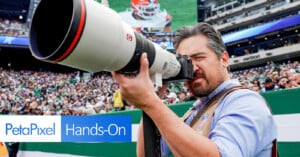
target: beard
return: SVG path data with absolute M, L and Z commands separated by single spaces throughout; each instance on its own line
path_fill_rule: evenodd
M 265 86 L 265 89 L 268 90 L 273 90 L 275 86 L 276 85 L 272 85 L 270 86 Z
M 190 88 L 191 86 L 191 91 L 193 94 L 195 96 L 199 98 L 208 96 L 208 95 L 210 92 L 200 87 L 203 86 L 198 82 L 192 82 Z
M 208 96 L 208 95 L 211 91 L 206 89 L 208 84 L 207 80 L 204 74 L 198 72 L 194 73 L 195 78 L 191 81 L 189 82 L 189 86 L 191 91 L 195 97 L 199 97 L 199 98 L 203 97 Z M 200 79 L 202 80 L 199 80 Z
M 190 89 L 194 96 L 199 97 L 197 98 L 205 97 L 212 93 L 220 84 L 226 80 L 225 77 L 220 77 L 212 79 L 207 79 L 206 75 L 202 73 L 194 73 L 195 78 L 193 79 L 195 80 L 190 81 L 189 84 Z
M 286 86 L 281 84 L 280 83 L 279 88 L 285 89 Z

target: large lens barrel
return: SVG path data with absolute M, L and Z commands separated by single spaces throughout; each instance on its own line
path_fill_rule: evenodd
M 161 73 L 163 78 L 167 78 L 175 76 L 180 72 L 180 64 L 177 60 L 175 55 L 163 49 L 159 46 L 153 43 L 133 30 L 128 24 L 124 23 L 117 12 L 92 0 L 41 0 L 33 16 L 30 28 L 29 39 L 30 50 L 35 58 L 48 62 L 61 64 L 82 70 L 91 72 L 108 71 L 120 71 L 126 73 L 138 72 L 139 66 L 139 55 L 144 52 L 148 53 L 148 59 L 150 63 L 150 73 Z

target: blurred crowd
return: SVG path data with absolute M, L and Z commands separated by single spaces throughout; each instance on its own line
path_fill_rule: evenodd
M 119 87 L 109 72 L 104 72 L 96 74 L 84 73 L 78 71 L 70 73 L 58 73 L 47 71 L 38 71 L 24 70 L 18 71 L 10 69 L 10 70 L 0 68 L 0 114 L 20 114 L 43 115 L 88 115 L 99 114 L 116 111 L 134 109 L 134 107 L 129 104 L 117 94 Z M 269 91 L 300 87 L 300 66 L 298 61 L 279 64 L 269 63 L 265 66 L 232 72 L 232 78 L 238 79 L 244 87 L 259 92 L 265 92 Z M 186 86 L 182 83 L 172 83 L 159 95 L 166 104 L 173 104 L 188 101 L 195 100 L 192 94 Z M 122 99 L 121 100 L 113 100 L 118 98 Z M 120 103 L 115 105 L 117 101 Z
M 300 66 L 299 61 L 289 61 L 286 63 L 276 64 L 272 62 L 270 62 L 265 66 L 252 68 L 246 70 L 236 71 L 232 73 L 232 78 L 235 78 L 239 80 L 244 87 L 259 92 L 263 92 L 275 90 L 279 90 L 291 88 L 296 88 L 300 86 Z
M 28 36 L 29 29 L 28 25 L 17 20 L 13 20 L 5 19 L 0 17 L 0 36 L 18 36 L 22 37 Z
M 0 69 L 0 111 L 4 114 L 23 114 L 46 115 L 87 115 L 101 113 L 105 113 L 112 110 L 112 95 L 118 86 L 114 81 L 109 74 L 105 73 L 93 76 L 81 76 L 80 72 L 66 73 L 40 72 L 27 70 L 17 71 Z

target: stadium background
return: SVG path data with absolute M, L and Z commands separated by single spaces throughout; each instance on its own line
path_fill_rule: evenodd
M 126 154 L 133 156 L 135 149 L 135 143 L 115 144 L 105 144 L 101 143 L 97 144 L 59 143 L 22 143 L 20 149 L 22 150 L 23 156 L 31 156 L 38 151 L 38 152 L 42 153 L 44 152 L 50 156 L 62 154 L 68 154 L 90 156 L 120 156 Z M 68 71 L 72 71 L 73 69 L 59 65 L 55 65 L 41 62 L 33 58 L 32 57 L 27 46 L 11 45 L 1 45 L 0 58 L 0 67 L 19 69 L 48 70 L 61 72 Z M 194 0 L 186 0 L 182 1 L 172 0 L 160 0 L 161 9 L 166 9 L 173 16 L 172 29 L 176 30 L 180 27 L 185 25 L 194 24 L 197 22 L 197 2 Z M 274 112 L 275 115 L 284 115 L 289 114 L 298 116 L 300 112 L 299 105 L 299 98 L 300 93 L 299 90 L 288 90 L 286 91 L 276 92 L 265 95 L 270 102 L 271 106 L 276 106 Z M 300 153 L 298 149 L 300 146 L 299 141 L 300 141 L 298 136 L 293 139 L 291 138 L 286 141 L 279 141 L 280 156 L 293 157 L 299 157 Z M 119 12 L 129 8 L 130 4 L 128 1 L 120 0 L 110 0 L 108 6 Z M 288 124 L 281 126 L 285 128 L 295 129 L 290 131 L 292 132 L 300 129 L 299 123 Z M 118 114 L 129 114 L 134 116 L 139 120 L 140 112 L 131 112 L 127 112 L 115 113 Z M 175 106 L 172 108 L 177 112 L 191 104 L 186 104 L 182 106 Z M 276 59 L 276 61 L 299 60 L 298 58 L 286 57 L 281 59 Z M 260 64 L 265 64 L 265 62 L 261 63 L 257 63 L 253 66 L 257 66 Z M 291 121 L 295 121 L 295 119 L 291 119 Z M 112 146 L 114 150 L 110 150 Z M 101 152 L 100 148 L 104 150 Z M 82 148 L 86 149 L 85 152 Z M 289 135 L 289 132 L 285 133 Z M 116 148 L 119 151 L 115 151 Z M 36 156 L 42 155 L 40 154 Z

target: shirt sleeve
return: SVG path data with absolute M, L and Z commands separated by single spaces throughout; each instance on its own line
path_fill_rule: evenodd
M 260 152 L 266 152 L 266 150 L 271 153 L 272 142 L 276 135 L 276 127 L 270 111 L 267 105 L 264 100 L 259 94 L 245 90 L 238 90 L 227 95 L 221 102 L 218 106 L 214 114 L 211 124 L 211 130 L 209 136 L 210 139 L 216 143 L 220 152 L 223 157 L 230 157 L 234 156 L 245 157 L 253 157 L 259 156 Z
M 172 154 L 167 144 L 166 145 L 166 141 L 162 138 L 161 137 L 160 144 L 161 148 L 160 146 L 161 150 L 161 157 L 169 157 L 171 154 L 172 156 Z

